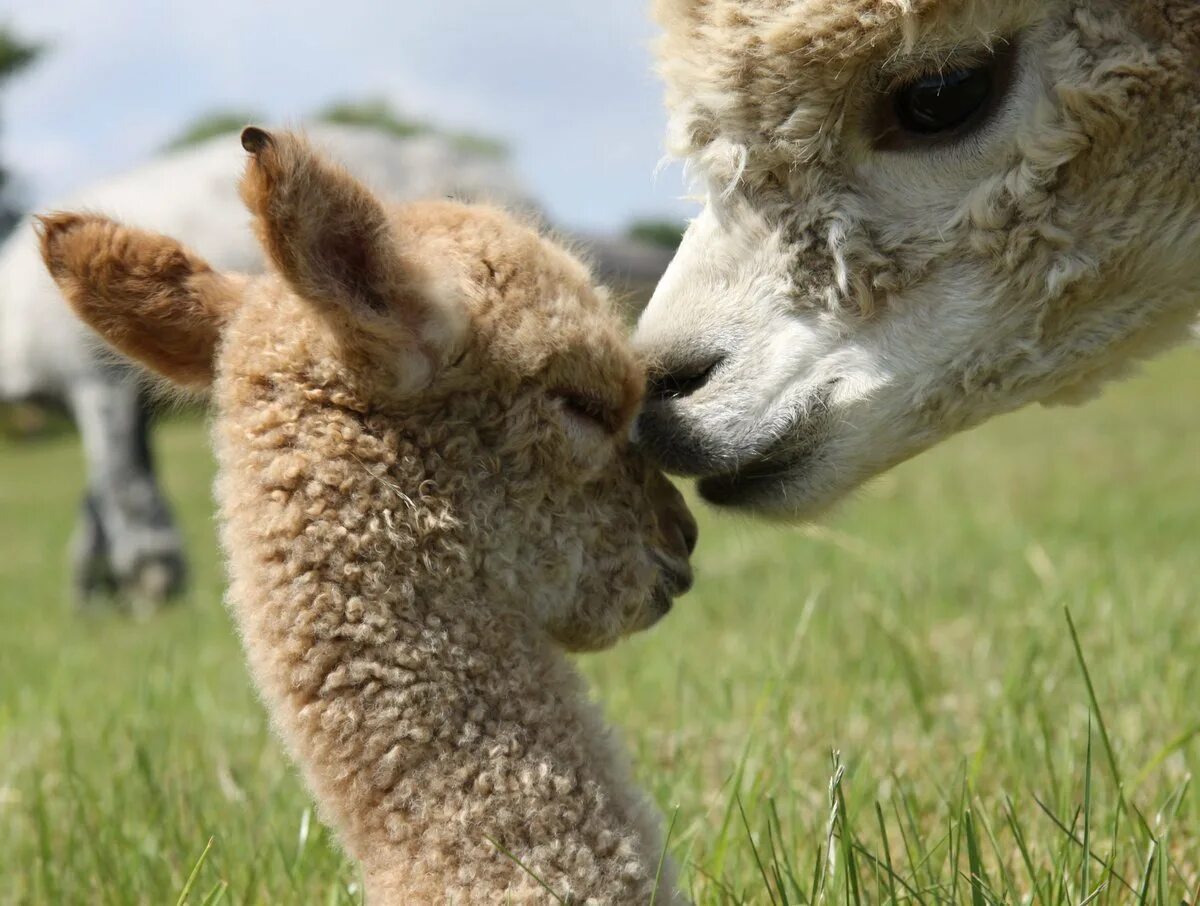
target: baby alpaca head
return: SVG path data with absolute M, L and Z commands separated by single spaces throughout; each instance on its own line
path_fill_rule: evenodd
M 89 215 L 55 214 L 42 219 L 42 248 L 47 265 L 78 315 L 117 349 L 183 388 L 203 388 L 214 382 L 219 420 L 252 417 L 285 390 L 395 430 L 397 471 L 380 481 L 414 480 L 409 496 L 433 495 L 444 501 L 468 555 L 461 569 L 492 605 L 521 612 L 569 649 L 599 648 L 655 622 L 688 586 L 696 526 L 678 493 L 627 441 L 645 379 L 618 319 L 584 267 L 562 249 L 497 210 L 442 202 L 386 207 L 344 171 L 324 161 L 298 136 L 247 128 L 241 140 L 251 155 L 241 189 L 273 271 L 262 279 L 220 274 L 175 241 Z

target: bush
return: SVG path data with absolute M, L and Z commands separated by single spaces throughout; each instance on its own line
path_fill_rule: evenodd
M 667 220 L 638 220 L 631 224 L 625 234 L 630 238 L 665 248 L 674 249 L 679 248 L 686 226 L 680 222 Z
M 236 133 L 250 123 L 261 122 L 263 118 L 258 113 L 243 111 L 214 111 L 202 115 L 193 121 L 164 146 L 166 150 L 177 150 L 195 145 L 220 135 Z

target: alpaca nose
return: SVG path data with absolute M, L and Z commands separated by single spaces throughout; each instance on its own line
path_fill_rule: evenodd
M 691 396 L 707 384 L 713 374 L 726 357 L 723 353 L 707 353 L 696 357 L 683 360 L 669 360 L 650 368 L 647 385 L 647 397 L 649 401 L 659 402 Z
M 631 436 L 633 443 L 659 467 L 676 474 L 698 476 L 721 470 L 723 451 L 704 428 L 705 409 L 720 408 L 720 385 L 730 377 L 725 371 L 737 362 L 734 357 L 723 351 L 689 349 L 675 345 L 659 352 L 647 352 L 647 385 L 643 406 L 634 424 Z

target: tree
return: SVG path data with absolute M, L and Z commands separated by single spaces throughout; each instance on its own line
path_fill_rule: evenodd
M 508 148 L 502 141 L 477 133 L 442 129 L 425 121 L 402 116 L 396 113 L 386 101 L 376 99 L 357 102 L 341 102 L 335 103 L 318 112 L 314 118 L 320 121 L 375 128 L 400 137 L 409 137 L 428 134 L 436 134 L 446 138 L 461 148 L 485 156 L 502 158 L 508 155 Z
M 239 132 L 247 125 L 263 121 L 261 117 L 254 112 L 230 110 L 218 110 L 203 114 L 192 121 L 177 135 L 166 144 L 165 150 L 176 150 L 192 146 L 219 135 Z
M 435 134 L 448 139 L 459 147 L 483 156 L 502 158 L 508 154 L 505 143 L 491 137 L 470 132 L 446 130 L 425 121 L 404 116 L 393 110 L 384 100 L 335 102 L 309 117 L 313 121 L 356 126 L 373 129 L 401 138 Z M 165 150 L 176 150 L 198 144 L 214 136 L 237 132 L 248 123 L 264 121 L 262 117 L 245 111 L 218 109 L 203 114 L 185 126 L 183 130 L 165 146 Z
M 38 45 L 24 42 L 17 38 L 9 29 L 0 27 L 0 88 L 11 78 L 27 67 L 40 55 L 42 48 Z M 19 218 L 19 209 L 7 198 L 8 194 L 9 172 L 0 164 L 0 236 L 6 235 L 16 223 Z
M 649 219 L 635 220 L 626 230 L 627 237 L 668 249 L 676 249 L 680 245 L 686 225 L 678 221 Z

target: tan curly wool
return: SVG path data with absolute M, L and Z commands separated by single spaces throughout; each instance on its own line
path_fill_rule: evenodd
M 319 160 L 301 139 L 251 129 L 243 138 L 253 155 L 242 189 L 277 274 L 253 282 L 215 274 L 172 241 L 91 217 L 56 215 L 43 219 L 44 257 L 78 313 L 118 348 L 178 382 L 204 383 L 201 361 L 215 362 L 215 437 L 222 536 L 231 575 L 229 598 L 261 696 L 328 820 L 363 867 L 371 904 L 551 902 L 553 895 L 581 904 L 679 903 L 668 864 L 655 890 L 662 848 L 657 816 L 632 784 L 624 756 L 562 650 L 602 648 L 658 619 L 690 581 L 687 561 L 696 531 L 678 493 L 624 441 L 644 383 L 620 322 L 579 263 L 537 233 L 492 210 L 436 202 L 388 210 L 345 173 Z

